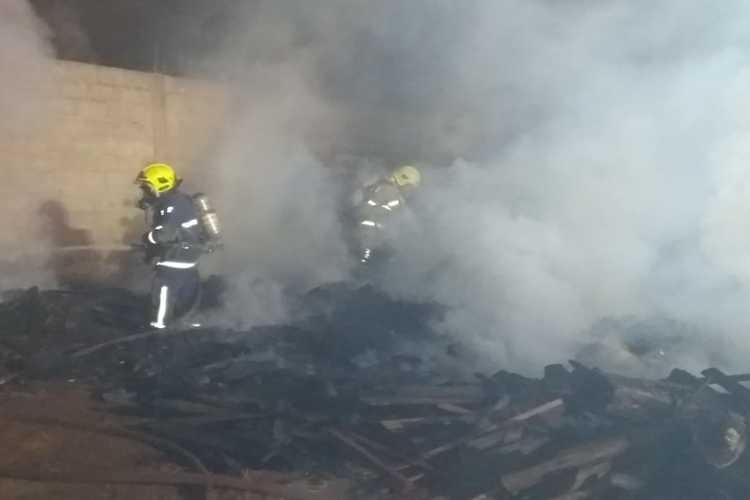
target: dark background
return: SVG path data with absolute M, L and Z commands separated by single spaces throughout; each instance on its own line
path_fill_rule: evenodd
M 196 61 L 220 47 L 224 41 L 232 19 L 233 8 L 240 3 L 249 4 L 251 0 L 31 0 L 33 7 L 50 28 L 50 37 L 59 58 L 138 70 L 157 70 L 170 74 L 179 75 L 188 72 Z

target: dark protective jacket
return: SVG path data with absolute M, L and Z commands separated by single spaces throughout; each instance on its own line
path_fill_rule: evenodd
M 156 265 L 178 269 L 189 269 L 194 268 L 201 253 L 201 229 L 192 198 L 177 189 L 162 195 L 154 200 L 151 205 L 152 213 L 152 228 L 144 237 L 145 242 L 151 246 L 158 258 Z
M 364 198 L 361 204 L 358 208 L 357 222 L 361 225 L 380 229 L 384 228 L 387 220 L 404 205 L 405 201 L 399 188 L 393 183 L 386 180 L 383 180 L 364 188 Z

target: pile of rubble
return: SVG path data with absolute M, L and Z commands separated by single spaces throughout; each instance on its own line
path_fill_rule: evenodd
M 750 377 L 727 375 L 713 368 L 697 376 L 675 369 L 668 379 L 655 381 L 621 377 L 577 364 L 548 366 L 539 380 L 503 371 L 483 375 L 456 368 L 471 362 L 455 347 L 432 335 L 427 325 L 441 312 L 433 305 L 396 303 L 368 288 L 318 291 L 307 299 L 320 303 L 320 314 L 293 325 L 239 331 L 211 328 L 163 334 L 133 333 L 132 319 L 140 316 L 144 299 L 121 290 L 24 292 L 8 298 L 0 307 L 0 348 L 4 389 L 15 393 L 39 384 L 64 381 L 87 389 L 107 417 L 124 419 L 119 431 L 170 456 L 179 472 L 99 474 L 99 482 L 115 484 L 126 479 L 142 484 L 193 485 L 206 497 L 240 490 L 243 495 L 290 498 L 605 499 L 742 499 L 750 486 L 750 464 L 743 454 L 747 433 L 745 416 L 750 410 L 750 391 L 741 383 Z M 5 470 L 0 466 L 0 477 L 21 477 L 41 481 L 87 482 L 85 473 Z

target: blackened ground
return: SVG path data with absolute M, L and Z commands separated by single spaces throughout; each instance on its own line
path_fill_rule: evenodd
M 585 495 L 571 498 L 642 499 L 742 499 L 750 466 L 745 457 L 722 471 L 708 464 L 691 436 L 691 425 L 699 421 L 685 407 L 746 413 L 749 406 L 729 404 L 698 378 L 686 373 L 669 381 L 649 381 L 613 376 L 573 363 L 572 371 L 558 364 L 546 367 L 544 379 L 531 379 L 501 370 L 493 374 L 473 373 L 472 358 L 429 328 L 444 312 L 438 305 L 396 302 L 374 288 L 341 284 L 317 289 L 297 299 L 304 314 L 293 324 L 264 326 L 242 332 L 210 327 L 140 336 L 93 351 L 89 347 L 140 333 L 148 298 L 121 289 L 83 287 L 67 290 L 26 290 L 7 294 L 0 306 L 0 354 L 3 389 L 14 392 L 33 384 L 68 384 L 88 390 L 113 418 L 128 419 L 129 429 L 170 442 L 194 455 L 209 471 L 236 476 L 259 470 L 343 478 L 357 485 L 350 498 L 432 498 L 470 499 L 474 497 L 547 499 L 575 491 Z M 204 307 L 216 307 L 221 304 L 222 282 L 213 278 L 204 289 Z M 628 444 L 625 450 L 609 452 L 618 439 Z

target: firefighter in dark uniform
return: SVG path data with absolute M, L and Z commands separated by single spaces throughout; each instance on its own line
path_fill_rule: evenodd
M 405 197 L 408 192 L 418 187 L 421 181 L 421 175 L 418 169 L 412 166 L 406 165 L 396 169 L 388 176 L 364 188 L 362 194 L 362 198 L 355 210 L 355 229 L 357 249 L 357 256 L 361 264 L 369 265 L 376 261 L 382 261 L 387 258 L 389 239 L 394 236 L 390 231 L 394 216 L 405 206 Z
M 156 260 L 151 292 L 151 303 L 150 326 L 157 329 L 163 329 L 171 325 L 176 319 L 184 316 L 191 311 L 198 301 L 200 293 L 200 281 L 197 264 L 202 251 L 200 224 L 197 212 L 191 196 L 179 190 L 180 180 L 171 166 L 163 163 L 154 163 L 145 167 L 137 177 L 137 181 L 143 192 L 143 198 L 139 206 L 151 212 L 151 229 L 142 237 L 148 255 Z

